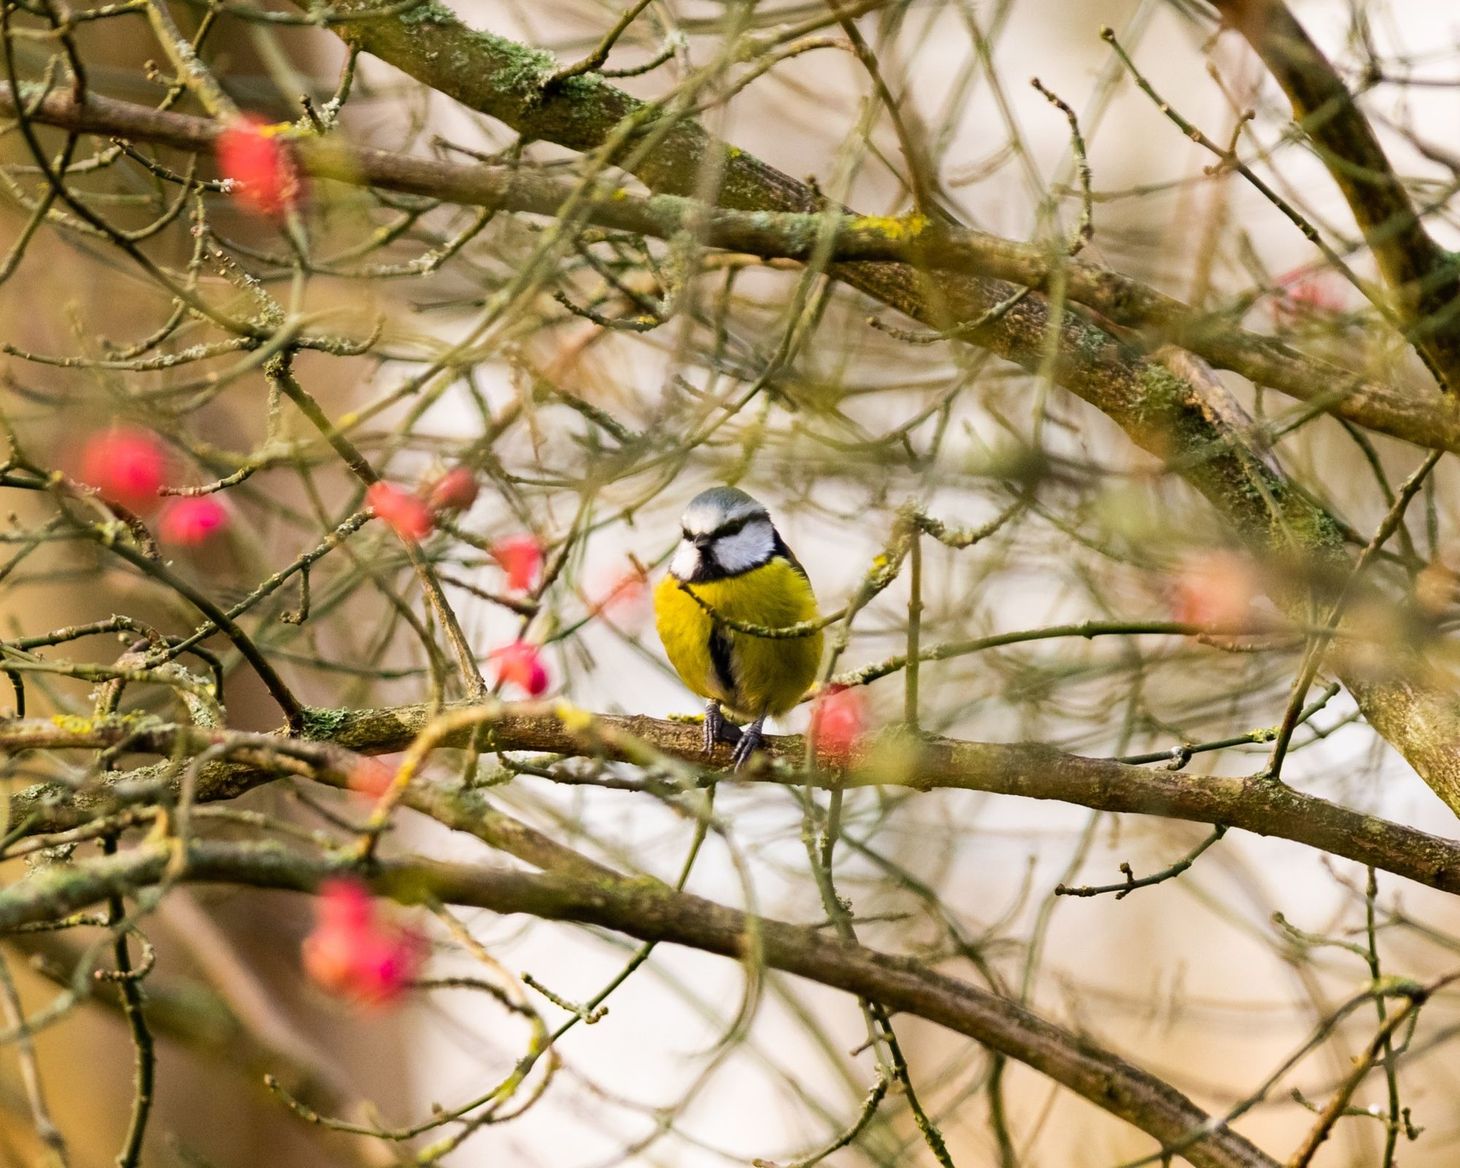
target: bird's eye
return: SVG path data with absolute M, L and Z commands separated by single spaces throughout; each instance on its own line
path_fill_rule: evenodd
M 720 528 L 716 534 L 717 538 L 722 538 L 732 536 L 738 533 L 745 527 L 747 520 L 743 518 L 739 520 L 734 521 Z

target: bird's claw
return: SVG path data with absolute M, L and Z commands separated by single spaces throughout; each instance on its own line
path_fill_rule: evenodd
M 739 731 L 739 739 L 734 748 L 731 761 L 733 770 L 738 771 L 744 767 L 755 750 L 761 746 L 763 739 L 762 729 L 764 717 L 757 719 Z
M 706 754 L 713 754 L 718 743 L 723 743 L 737 747 L 743 738 L 739 726 L 724 717 L 718 702 L 707 703 L 704 718 L 704 750 Z

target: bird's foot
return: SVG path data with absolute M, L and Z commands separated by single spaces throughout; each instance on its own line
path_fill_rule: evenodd
M 763 739 L 763 726 L 765 719 L 763 715 L 739 731 L 739 737 L 732 754 L 732 768 L 737 771 L 743 768 L 754 751 L 761 746 Z
M 743 738 L 740 728 L 734 723 L 725 718 L 717 701 L 707 702 L 704 718 L 704 750 L 706 754 L 713 754 L 717 744 L 722 743 L 737 746 Z

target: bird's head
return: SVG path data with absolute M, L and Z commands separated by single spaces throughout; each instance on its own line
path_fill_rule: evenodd
M 693 582 L 737 575 L 766 563 L 777 553 L 778 539 L 765 506 L 746 493 L 735 488 L 721 486 L 704 491 L 690 502 L 681 519 L 682 537 L 670 564 L 670 573 L 682 581 Z

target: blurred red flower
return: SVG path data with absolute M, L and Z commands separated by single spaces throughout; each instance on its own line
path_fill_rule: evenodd
M 364 1005 L 379 1006 L 395 1001 L 418 975 L 428 954 L 425 939 L 414 931 L 382 917 L 375 901 L 363 884 L 351 878 L 333 878 L 321 883 L 316 902 L 316 924 L 301 946 L 302 965 L 311 979 L 323 989 Z
M 164 542 L 186 546 L 200 545 L 226 528 L 229 522 L 229 514 L 222 504 L 211 496 L 175 498 L 166 504 L 159 521 L 159 534 Z
M 158 501 L 158 490 L 164 483 L 165 451 L 155 436 L 149 432 L 135 427 L 115 427 L 107 431 L 95 434 L 87 440 L 82 452 L 79 479 L 96 489 L 103 498 L 134 511 L 142 512 L 151 509 Z
M 239 120 L 222 131 L 216 140 L 215 149 L 220 171 L 231 184 L 231 196 L 244 208 L 263 217 L 280 220 L 303 200 L 304 183 L 290 148 L 277 129 L 258 117 L 250 115 Z
M 505 571 L 507 587 L 512 591 L 529 591 L 536 581 L 543 559 L 541 546 L 535 537 L 529 534 L 519 534 L 496 541 L 489 550 L 491 555 Z
M 813 708 L 810 729 L 818 762 L 845 763 L 849 761 L 856 747 L 865 735 L 869 720 L 868 707 L 862 689 L 836 686 L 830 688 L 817 699 Z
M 416 495 L 386 482 L 378 481 L 370 486 L 366 493 L 366 501 L 377 517 L 383 520 L 403 539 L 415 542 L 430 534 L 433 528 L 433 519 L 427 504 Z
M 494 661 L 497 683 L 501 685 L 511 684 L 532 697 L 537 697 L 546 691 L 549 685 L 549 676 L 538 646 L 520 640 L 493 651 L 489 658 Z
M 457 466 L 447 471 L 432 483 L 425 492 L 427 504 L 432 511 L 462 511 L 468 509 L 475 501 L 480 490 L 475 476 L 466 466 Z

